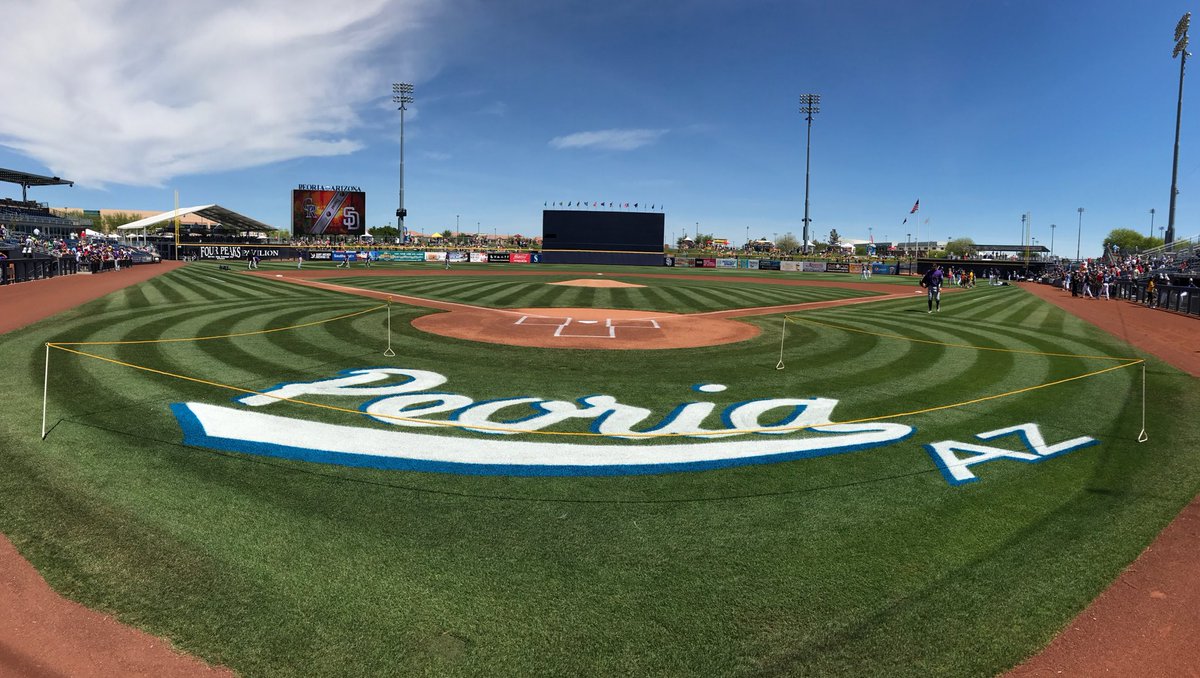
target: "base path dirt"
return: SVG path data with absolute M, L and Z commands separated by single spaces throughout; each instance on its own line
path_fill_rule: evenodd
M 118 622 L 114 617 L 90 610 L 57 594 L 5 536 L 0 535 L 0 677 L 38 678 L 42 677 L 105 678 L 116 676 L 159 677 L 234 676 L 230 670 L 213 668 L 195 658 L 176 652 L 168 642 Z M 8 332 L 179 267 L 179 262 L 161 262 L 97 274 L 76 274 L 0 287 L 0 333 Z

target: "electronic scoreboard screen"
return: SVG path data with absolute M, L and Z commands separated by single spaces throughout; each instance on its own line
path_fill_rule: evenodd
M 665 216 L 660 212 L 638 212 L 543 210 L 543 247 L 544 251 L 559 250 L 577 250 L 663 253 Z
M 292 192 L 292 231 L 294 235 L 348 235 L 357 236 L 365 233 L 365 194 L 359 187 L 302 185 Z

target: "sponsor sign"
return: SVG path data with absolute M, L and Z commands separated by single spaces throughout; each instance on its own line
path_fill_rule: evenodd
M 779 397 L 750 400 L 710 401 L 727 386 L 709 383 L 695 385 L 686 402 L 658 411 L 599 393 L 565 401 L 526 395 L 478 400 L 445 388 L 448 378 L 436 372 L 396 367 L 349 369 L 322 380 L 279 384 L 261 393 L 236 397 L 234 407 L 195 402 L 175 403 L 170 406 L 189 445 L 312 462 L 399 470 L 486 475 L 535 476 L 590 476 L 648 474 L 716 469 L 844 454 L 895 444 L 915 434 L 914 427 L 894 422 L 831 423 L 838 400 L 818 397 Z M 1027 423 L 976 434 L 977 441 L 1009 440 L 1004 447 L 945 439 L 924 447 L 949 485 L 977 482 L 976 466 L 1002 460 L 1036 463 L 1098 443 L 1087 435 L 1052 444 L 1045 440 L 1037 424 Z M 326 423 L 260 412 L 287 399 L 330 402 L 360 410 L 377 423 L 372 427 Z M 536 441 L 505 438 L 531 432 L 578 434 L 581 423 L 604 442 L 575 443 L 575 438 L 541 435 Z M 469 435 L 438 435 L 438 429 L 448 427 Z
M 468 256 L 467 252 L 461 251 L 452 251 L 447 253 L 447 257 L 450 262 L 465 262 L 468 260 Z
M 468 260 L 472 263 L 487 263 L 489 259 L 487 253 L 479 252 L 471 252 Z
M 827 262 L 825 268 L 826 272 L 848 273 L 851 272 L 851 264 L 845 263 L 841 263 Z
M 669 267 L 675 267 L 675 256 L 669 256 L 664 256 L 664 266 Z
M 755 259 L 745 259 L 745 264 L 746 268 L 752 270 L 759 270 L 759 260 Z
M 218 259 L 222 260 L 243 258 L 243 248 L 234 246 L 199 246 L 199 256 L 203 259 Z
M 510 257 L 509 261 L 512 263 L 532 263 L 532 258 L 530 253 L 510 253 Z
M 718 258 L 716 261 L 716 267 L 726 269 L 736 269 L 738 266 L 738 260 L 735 258 Z
M 306 258 L 315 261 L 328 261 L 332 259 L 332 251 L 326 250 L 311 250 L 306 253 Z
M 510 254 L 506 252 L 487 252 L 487 263 L 508 263 L 510 260 Z
M 333 250 L 331 260 L 341 262 L 348 261 L 353 261 L 357 259 L 358 252 L 355 250 Z
M 871 272 L 881 274 L 897 274 L 896 265 L 881 263 L 873 263 L 871 266 Z
M 702 261 L 702 268 L 716 268 L 716 258 L 703 258 Z
M 797 272 L 801 270 L 800 262 L 790 261 L 781 261 L 780 264 L 780 270 L 787 272 Z
M 827 270 L 826 262 L 820 261 L 804 261 L 802 264 L 801 270 L 807 272 L 826 272 Z
M 759 270 L 781 270 L 781 262 L 778 260 L 772 260 L 764 259 L 759 261 Z
M 444 251 L 426 251 L 424 254 L 424 261 L 429 262 L 443 262 L 447 260 L 447 253 Z
M 425 261 L 425 252 L 421 251 L 413 251 L 406 250 L 402 251 L 383 251 L 378 253 L 378 259 L 381 261 L 405 261 L 409 262 L 416 261 Z
M 702 268 L 704 265 L 704 259 L 700 258 L 694 258 L 692 261 L 692 266 L 698 268 Z

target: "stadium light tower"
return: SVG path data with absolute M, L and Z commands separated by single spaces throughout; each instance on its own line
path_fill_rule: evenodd
M 806 115 L 807 126 L 806 149 L 805 204 L 804 202 L 803 234 L 804 243 L 802 251 L 807 254 L 810 237 L 809 200 L 809 185 L 811 146 L 811 130 L 813 115 L 819 112 L 821 94 L 801 94 L 799 100 L 801 113 Z
M 402 241 L 406 239 L 406 230 L 404 220 L 407 214 L 404 204 L 404 114 L 407 109 L 407 104 L 413 103 L 413 85 L 409 83 L 393 83 L 392 89 L 393 93 L 393 102 L 399 105 L 400 117 L 400 143 L 399 204 L 396 212 L 398 227 Z
M 1083 207 L 1078 207 L 1077 211 L 1079 215 L 1079 225 L 1077 233 L 1077 247 L 1076 262 L 1078 263 L 1080 259 L 1080 246 L 1081 238 L 1082 216 L 1085 210 Z
M 1169 206 L 1168 223 L 1164 240 L 1164 244 L 1169 244 L 1174 241 L 1175 231 L 1175 214 L 1176 198 L 1178 193 L 1177 184 L 1177 175 L 1179 155 L 1179 142 L 1182 107 L 1182 96 L 1186 59 L 1189 55 L 1187 51 L 1188 43 L 1188 31 L 1190 24 L 1190 12 L 1186 12 L 1180 19 L 1175 30 L 1175 45 L 1172 57 L 1180 57 L 1180 70 L 1177 105 L 1177 113 L 1173 162 L 1171 191 Z
M 1054 237 L 1056 226 L 1055 224 L 1051 224 L 1050 227 L 1052 235 L 1051 240 L 1051 246 L 1050 257 L 1053 258 L 1054 248 Z
M 1153 207 L 1149 211 L 1151 218 L 1150 230 L 1148 235 L 1151 239 L 1153 236 L 1154 225 L 1155 211 L 1156 211 Z

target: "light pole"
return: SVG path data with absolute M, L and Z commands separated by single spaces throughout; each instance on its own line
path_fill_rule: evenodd
M 911 233 L 906 233 L 906 244 L 905 251 L 906 257 L 911 257 L 910 243 Z
M 1167 229 L 1164 238 L 1164 244 L 1168 244 L 1174 240 L 1175 232 L 1175 214 L 1176 198 L 1178 193 L 1177 184 L 1177 175 L 1179 155 L 1179 142 L 1182 107 L 1182 96 L 1186 59 L 1189 55 L 1187 51 L 1188 43 L 1188 31 L 1190 23 L 1190 11 L 1182 16 L 1175 29 L 1175 39 L 1176 43 L 1171 58 L 1180 57 L 1180 70 L 1177 105 L 1177 113 L 1172 174 L 1172 180 Z
M 819 112 L 821 94 L 801 94 L 799 98 L 800 106 L 800 112 L 806 115 L 807 126 L 806 147 L 805 203 L 804 208 L 803 226 L 804 252 L 807 253 L 807 244 L 810 238 L 809 197 L 809 186 L 811 147 L 811 130 L 813 115 Z
M 1080 207 L 1076 209 L 1079 215 L 1079 225 L 1077 233 L 1077 247 L 1076 262 L 1078 263 L 1080 260 L 1080 246 L 1081 238 L 1082 216 L 1085 210 L 1084 208 Z
M 393 83 L 393 102 L 399 105 L 401 123 L 400 130 L 399 200 L 396 212 L 398 228 L 403 241 L 406 231 L 404 220 L 407 214 L 404 204 L 404 114 L 407 109 L 407 104 L 413 103 L 413 85 L 409 83 Z
M 1054 235 L 1056 227 L 1056 224 L 1051 224 L 1050 227 L 1052 234 L 1050 256 L 1053 260 L 1054 252 Z
M 1029 227 L 1030 217 L 1030 213 L 1025 213 L 1021 215 L 1022 227 L 1021 242 L 1025 252 L 1025 267 L 1028 267 L 1029 252 L 1027 235 Z
M 1153 234 L 1154 227 L 1155 209 L 1151 208 L 1149 211 L 1151 218 L 1150 230 L 1148 236 L 1148 237 L 1152 238 Z

